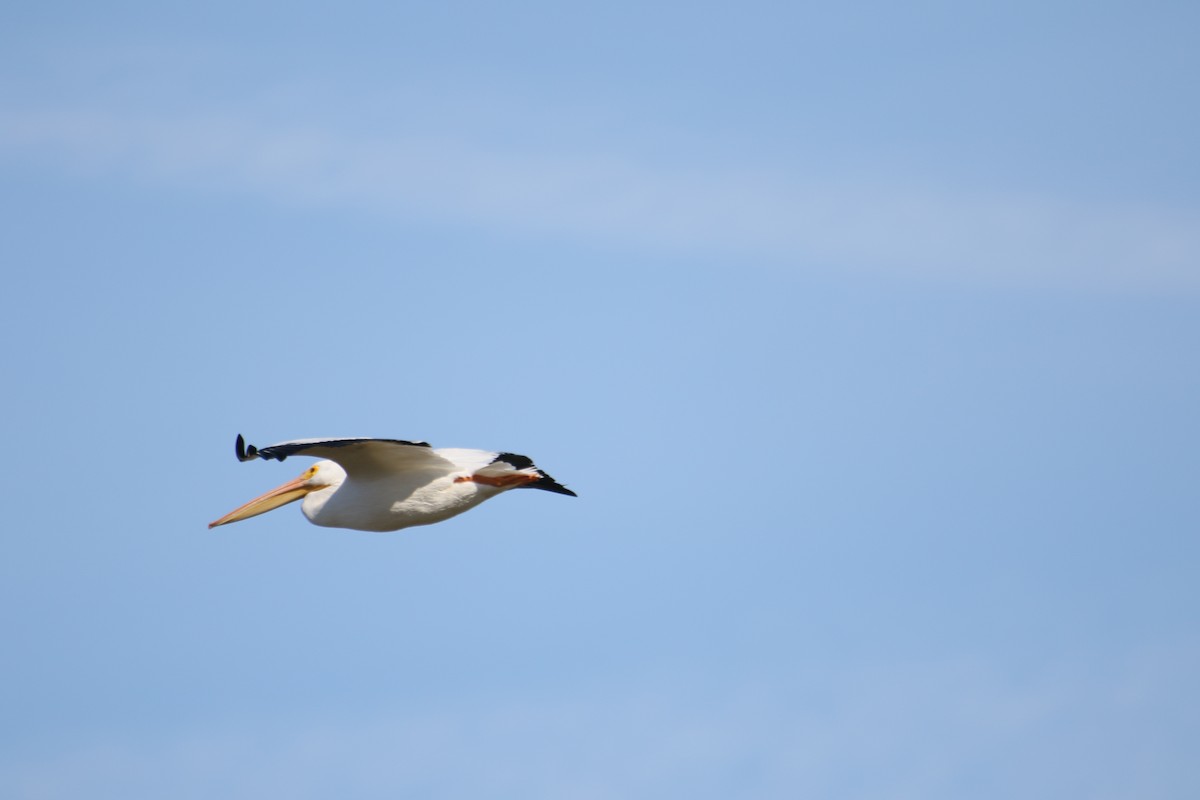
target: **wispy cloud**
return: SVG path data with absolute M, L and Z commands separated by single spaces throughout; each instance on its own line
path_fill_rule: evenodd
M 1179 208 L 1115 207 L 1073 199 L 907 184 L 882 177 L 872 179 L 769 173 L 755 166 L 669 167 L 618 152 L 537 153 L 489 143 L 429 136 L 349 134 L 332 126 L 289 124 L 246 116 L 155 114 L 65 107 L 0 111 L 0 159 L 37 158 L 44 165 L 140 179 L 177 189 L 251 193 L 273 203 L 354 208 L 366 213 L 527 234 L 579 238 L 612 244 L 721 255 L 822 269 L 879 271 L 971 281 L 1112 288 L 1195 289 L 1200 282 L 1200 215 Z

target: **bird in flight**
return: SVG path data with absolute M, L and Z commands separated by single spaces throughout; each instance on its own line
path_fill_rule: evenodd
M 320 526 L 382 532 L 439 522 L 464 512 L 505 491 L 518 488 L 534 488 L 571 496 L 577 495 L 535 466 L 530 458 L 512 453 L 450 448 L 434 449 L 426 442 L 365 438 L 314 439 L 294 440 L 260 448 L 247 445 L 240 433 L 235 443 L 238 461 L 261 459 L 282 461 L 295 454 L 323 459 L 308 467 L 300 476 L 252 500 L 208 525 L 212 528 L 246 519 L 303 498 L 301 509 L 309 521 Z

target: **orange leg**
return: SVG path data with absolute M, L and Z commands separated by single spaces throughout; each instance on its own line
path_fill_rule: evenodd
M 518 486 L 538 480 L 540 476 L 520 473 L 510 473 L 496 476 L 481 475 L 461 476 L 455 479 L 455 482 L 474 482 L 499 488 L 507 488 Z

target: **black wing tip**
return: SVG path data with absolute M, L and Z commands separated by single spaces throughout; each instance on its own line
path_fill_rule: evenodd
M 539 480 L 525 484 L 520 488 L 534 488 L 570 496 L 577 497 L 576 493 L 556 481 L 546 473 L 534 465 L 533 460 L 526 456 L 507 452 L 500 453 L 493 459 L 493 463 L 500 461 L 508 464 L 517 469 L 534 469 L 539 476 Z
M 526 456 L 508 452 L 500 452 L 493 458 L 491 463 L 502 462 L 511 466 L 515 469 L 537 469 L 532 460 Z
M 258 457 L 258 450 L 255 446 L 246 444 L 243 436 L 239 433 L 236 440 L 235 449 L 237 458 L 241 462 L 252 460 Z
M 281 462 L 283 459 L 276 456 L 270 452 L 270 448 L 266 448 L 262 450 L 251 444 L 246 444 L 243 436 L 238 434 L 236 442 L 236 452 L 239 461 L 243 462 L 260 458 L 269 460 L 273 458 L 278 458 Z
M 539 470 L 539 472 L 543 477 L 538 481 L 527 484 L 527 488 L 536 488 L 573 497 L 579 496 L 575 492 L 552 479 L 552 478 Z

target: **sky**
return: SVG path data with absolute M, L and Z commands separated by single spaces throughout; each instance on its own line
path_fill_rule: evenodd
M 0 614 L 0 796 L 16 798 L 687 798 L 1192 798 L 1200 791 L 1200 610 L 1197 476 L 1200 472 L 1200 104 L 1195 103 L 1200 13 L 1192 3 L 618 3 L 38 3 L 0 13 L 0 327 L 7 442 Z M 448 522 L 384 535 L 313 527 L 294 506 L 210 532 L 206 523 L 303 470 L 305 461 L 237 463 L 236 434 L 259 446 L 300 437 L 373 436 L 526 453 L 579 497 L 513 491 Z

